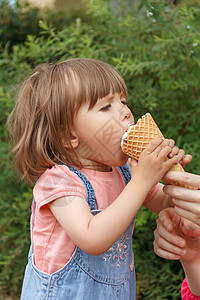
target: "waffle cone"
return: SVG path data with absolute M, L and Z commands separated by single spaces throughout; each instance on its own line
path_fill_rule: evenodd
M 121 147 L 123 152 L 128 155 L 132 158 L 136 160 L 139 160 L 140 155 L 143 151 L 150 143 L 153 140 L 159 137 L 160 137 L 164 138 L 163 134 L 162 134 L 154 120 L 150 114 L 151 113 L 148 113 L 141 117 L 137 122 L 136 125 L 130 125 L 126 133 L 123 135 L 122 140 Z M 184 168 L 179 163 L 175 165 L 168 171 L 175 171 L 184 172 Z M 177 182 L 171 181 L 167 181 L 168 184 L 183 186 L 189 188 L 193 188 Z

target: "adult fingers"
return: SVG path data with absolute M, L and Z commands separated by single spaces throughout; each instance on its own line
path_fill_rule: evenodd
M 166 173 L 163 179 L 163 181 L 168 180 L 176 182 L 178 181 L 179 182 L 185 184 L 189 186 L 192 186 L 197 188 L 200 189 L 200 175 L 193 174 L 191 173 L 183 172 L 179 172 L 171 171 Z M 188 159 L 190 159 L 189 156 Z
M 177 199 L 189 202 L 195 202 L 199 204 L 200 206 L 200 191 L 198 190 L 193 190 L 182 187 L 170 185 L 165 185 L 163 189 L 164 193 L 176 199 Z M 178 172 L 173 172 L 176 173 L 180 173 Z
M 173 220 L 174 222 L 176 215 L 176 213 L 173 208 L 168 208 L 163 210 L 159 213 L 159 217 L 156 221 L 158 226 L 159 222 L 161 222 L 164 227 L 169 231 L 172 231 L 174 228 Z
M 182 217 L 192 222 L 193 222 L 199 226 L 200 226 L 200 216 L 195 210 L 193 211 L 188 210 L 176 205 L 175 205 L 174 209 L 177 213 L 178 214 Z
M 170 232 L 164 227 L 159 219 L 157 221 L 157 227 L 156 231 L 159 236 L 166 240 L 169 243 L 174 245 L 178 247 L 184 247 L 185 245 L 185 240 L 181 237 L 180 236 L 175 234 L 175 233 Z
M 196 238 L 196 242 L 197 240 L 200 248 L 200 241 L 199 243 L 200 237 L 200 226 L 194 223 L 195 222 L 190 222 L 189 220 L 185 219 L 184 218 L 183 225 L 181 227 L 181 231 L 185 236 L 193 238 L 193 242 L 194 242 L 194 238 Z
M 199 218 L 200 220 L 200 203 L 196 202 L 192 202 L 181 200 L 174 198 L 172 198 L 172 200 L 175 205 L 176 206 L 183 209 L 184 210 L 192 212 L 196 214 Z
M 154 248 L 154 252 L 159 256 L 164 258 L 174 260 L 179 259 L 184 255 L 187 253 L 185 249 L 180 248 L 161 237 L 157 230 L 155 230 L 154 235 L 155 240 L 154 240 L 153 244 Z

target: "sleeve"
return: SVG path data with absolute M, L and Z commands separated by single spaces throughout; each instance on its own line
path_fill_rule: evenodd
M 33 191 L 34 199 L 37 204 L 39 209 L 43 206 L 53 201 L 62 197 L 71 196 L 79 197 L 85 199 L 86 199 L 86 195 L 84 187 L 82 183 L 78 177 L 74 172 L 70 171 L 66 165 L 55 165 L 45 171 L 39 179 L 35 186 Z
M 159 189 L 159 183 L 155 185 L 149 192 L 144 202 L 145 203 L 151 200 L 157 193 Z
M 187 281 L 187 279 L 185 278 L 182 284 L 181 289 L 181 299 L 184 300 L 200 300 L 200 296 L 196 296 L 190 291 Z

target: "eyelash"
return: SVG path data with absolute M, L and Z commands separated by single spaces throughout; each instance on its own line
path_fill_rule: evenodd
M 100 109 L 102 111 L 107 111 L 111 106 L 111 104 L 109 104 L 105 106 Z M 126 100 L 122 99 L 121 102 L 122 104 L 127 105 L 127 104 Z
M 127 105 L 127 103 L 125 99 L 121 99 L 122 104 Z
M 109 104 L 105 106 L 100 109 L 102 111 L 106 111 L 112 106 Z

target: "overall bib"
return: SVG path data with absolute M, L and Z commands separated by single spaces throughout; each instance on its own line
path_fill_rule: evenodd
M 32 249 L 32 244 L 29 252 L 28 263 L 25 272 L 24 280 L 22 288 L 21 300 L 119 300 L 135 300 L 135 271 L 133 262 L 132 241 L 132 231 L 134 224 L 135 217 L 128 228 L 118 241 L 109 249 L 103 254 L 96 256 L 88 254 L 76 247 L 72 256 L 64 267 L 56 272 L 50 275 L 46 273 L 39 271 L 34 264 Z M 70 166 L 69 169 L 77 174 L 84 186 L 86 193 L 86 197 L 93 216 L 101 211 L 97 207 L 94 191 L 91 184 L 88 180 L 81 172 Z M 130 179 L 130 168 L 128 164 L 119 168 L 126 185 Z

